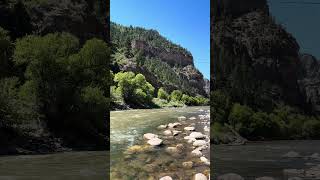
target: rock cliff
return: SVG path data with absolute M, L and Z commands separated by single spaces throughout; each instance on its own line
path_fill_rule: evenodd
M 282 103 L 301 108 L 305 110 L 310 109 L 308 105 L 312 103 L 312 109 L 319 109 L 318 105 L 319 101 L 317 88 L 319 67 L 317 61 L 312 57 L 305 55 L 300 56 L 299 46 L 294 37 L 289 33 L 280 25 L 278 25 L 269 13 L 267 2 L 264 0 L 255 1 L 245 0 L 240 1 L 236 0 L 231 0 L 225 1 L 219 0 L 215 0 L 212 4 L 217 11 L 211 14 L 212 34 L 211 48 L 212 70 L 212 80 L 213 78 L 212 90 L 221 89 L 225 90 L 231 96 L 234 101 L 249 105 L 257 109 L 270 110 L 277 104 Z

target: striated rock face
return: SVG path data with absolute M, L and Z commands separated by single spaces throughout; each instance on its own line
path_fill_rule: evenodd
M 314 56 L 307 54 L 303 54 L 300 56 L 301 66 L 302 70 L 300 79 L 299 80 L 299 84 L 302 92 L 305 94 L 306 102 L 313 107 L 313 111 L 320 112 L 320 66 L 319 62 Z
M 277 103 L 284 102 L 291 105 L 303 107 L 306 103 L 303 92 L 301 92 L 298 81 L 300 74 L 300 67 L 299 46 L 294 38 L 279 25 L 276 24 L 267 11 L 267 4 L 265 0 L 255 1 L 257 3 L 243 3 L 250 0 L 229 0 L 224 2 L 224 6 L 220 5 L 214 8 L 220 8 L 220 12 L 226 12 L 220 14 L 216 21 L 212 20 L 213 27 L 211 33 L 213 33 L 211 44 L 212 49 L 211 58 L 213 62 L 211 66 L 213 72 L 212 76 L 213 82 L 213 90 L 218 89 L 223 89 L 236 101 L 259 108 L 267 110 L 271 109 Z M 211 16 L 217 16 L 215 13 Z M 218 4 L 222 2 L 218 0 Z
M 131 43 L 133 49 L 142 50 L 142 52 L 146 55 L 159 58 L 163 61 L 167 63 L 172 66 L 176 65 L 185 66 L 192 65 L 193 67 L 193 58 L 191 54 L 183 53 L 182 52 L 168 51 L 168 50 L 149 45 L 147 42 L 140 40 L 133 40 Z

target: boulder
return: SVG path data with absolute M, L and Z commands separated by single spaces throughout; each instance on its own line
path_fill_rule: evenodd
M 200 139 L 205 138 L 205 134 L 204 136 L 201 132 L 192 132 L 189 136 L 196 139 Z
M 185 127 L 184 130 L 189 131 L 194 131 L 195 129 L 195 127 Z
M 159 124 L 158 129 L 163 129 L 167 128 L 167 125 L 160 125 Z
M 181 123 L 169 123 L 168 126 L 170 128 L 176 128 L 176 127 L 181 125 Z
M 173 136 L 175 136 L 179 134 L 180 132 L 181 134 L 181 131 L 173 130 L 172 132 Z
M 170 176 L 166 176 L 159 179 L 160 180 L 173 180 Z
M 210 165 L 210 161 L 206 158 L 204 157 L 200 157 L 201 162 L 202 162 L 207 165 Z
M 144 138 L 150 140 L 151 139 L 158 138 L 158 135 L 150 133 L 147 133 L 143 135 Z
M 161 139 L 157 138 L 154 138 L 149 140 L 148 139 L 147 143 L 153 146 L 157 146 L 161 145 L 163 141 Z
M 197 146 L 203 146 L 207 144 L 208 143 L 204 140 L 197 140 L 193 142 L 193 146 L 199 147 Z
M 225 174 L 218 177 L 217 180 L 244 180 L 244 178 L 237 174 L 233 173 L 227 173 L 229 174 Z
M 197 157 L 201 157 L 202 156 L 202 152 L 198 150 L 194 150 L 190 153 L 194 156 Z
M 208 179 L 205 175 L 201 173 L 197 173 L 194 178 L 194 180 L 208 180 Z
M 172 131 L 170 130 L 166 130 L 162 133 L 167 136 L 168 136 L 172 135 Z

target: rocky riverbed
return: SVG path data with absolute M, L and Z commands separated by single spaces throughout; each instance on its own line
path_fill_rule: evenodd
M 126 149 L 119 163 L 113 165 L 111 172 L 111 179 L 117 180 L 138 179 L 154 180 L 158 179 L 163 180 L 177 179 L 190 180 L 188 179 L 205 180 L 210 179 L 210 119 L 209 110 L 204 110 L 200 109 L 197 116 L 178 116 L 175 121 L 166 124 L 162 124 L 152 130 L 143 134 L 136 143 Z

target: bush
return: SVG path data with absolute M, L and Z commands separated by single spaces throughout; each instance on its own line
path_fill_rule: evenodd
M 169 99 L 169 95 L 168 94 L 164 89 L 165 88 L 160 87 L 162 88 L 159 88 L 157 95 L 157 96 L 159 99 L 168 100 Z
M 317 139 L 315 138 L 320 138 L 320 130 L 319 132 L 320 126 L 320 121 L 315 119 L 313 119 L 305 121 L 302 127 L 302 133 L 304 137 L 308 138 Z
M 229 123 L 231 124 L 233 128 L 238 130 L 242 135 L 247 136 L 252 132 L 252 130 L 250 126 L 250 119 L 253 114 L 254 113 L 252 109 L 247 106 L 241 105 L 237 103 L 235 103 L 232 108 L 228 119 Z
M 216 91 L 211 92 L 210 101 L 211 106 L 212 110 L 212 115 L 213 121 L 218 122 L 219 122 L 222 124 L 227 123 L 228 121 L 229 113 L 232 105 L 229 97 L 221 91 L 218 90 Z
M 182 95 L 183 95 L 181 91 L 177 90 L 175 90 L 171 92 L 170 99 L 172 101 L 181 101 Z

